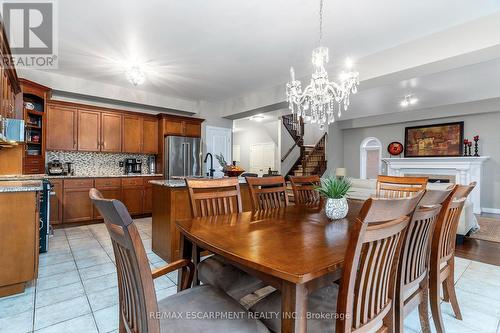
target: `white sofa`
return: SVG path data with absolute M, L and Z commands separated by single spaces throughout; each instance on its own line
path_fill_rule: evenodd
M 376 192 L 376 188 L 377 180 L 373 179 L 352 179 L 352 186 L 348 196 L 355 199 L 366 199 L 375 194 Z M 457 232 L 457 236 L 464 236 L 475 230 L 479 227 L 475 216 L 473 212 L 472 202 L 467 201 L 462 212 Z M 450 184 L 442 183 L 429 183 L 426 188 L 433 190 L 442 190 L 447 188 Z

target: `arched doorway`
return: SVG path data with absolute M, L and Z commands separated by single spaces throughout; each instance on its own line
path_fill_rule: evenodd
M 379 139 L 372 137 L 368 137 L 363 140 L 360 146 L 360 179 L 376 179 L 381 172 L 382 145 Z

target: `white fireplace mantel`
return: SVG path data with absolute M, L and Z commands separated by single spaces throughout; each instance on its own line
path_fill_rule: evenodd
M 388 175 L 399 176 L 414 174 L 426 174 L 455 176 L 456 184 L 465 185 L 471 182 L 477 182 L 476 187 L 469 197 L 473 205 L 474 214 L 481 214 L 481 183 L 483 164 L 490 156 L 483 156 L 481 157 L 433 157 L 411 158 L 384 158 L 381 160 L 387 164 L 387 171 Z

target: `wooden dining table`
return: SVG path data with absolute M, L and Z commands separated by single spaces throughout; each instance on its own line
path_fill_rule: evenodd
M 344 219 L 332 221 L 327 218 L 322 207 L 292 206 L 270 210 L 190 219 L 177 221 L 177 226 L 181 233 L 181 256 L 193 260 L 193 244 L 223 257 L 233 265 L 257 277 L 277 289 L 281 290 L 281 332 L 307 332 L 307 311 L 308 295 L 317 289 L 333 283 L 342 277 L 342 271 L 352 220 L 357 216 L 363 201 L 351 201 L 348 216 Z

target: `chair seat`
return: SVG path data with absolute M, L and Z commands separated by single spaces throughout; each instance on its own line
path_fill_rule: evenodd
M 160 324 L 162 333 L 169 332 L 193 333 L 198 332 L 210 333 L 231 332 L 241 333 L 270 332 L 263 323 L 248 316 L 249 312 L 241 305 L 236 301 L 217 289 L 207 285 L 187 289 L 176 294 L 165 298 L 158 301 L 158 308 L 161 315 Z M 218 315 L 226 316 L 226 319 L 222 318 L 214 318 Z
M 338 285 L 334 284 L 314 291 L 308 298 L 308 312 L 310 316 L 307 322 L 307 332 L 335 332 L 335 325 L 338 291 Z M 277 290 L 255 304 L 250 310 L 256 313 L 261 320 L 268 328 L 274 332 L 281 332 L 281 315 L 276 316 L 275 313 L 281 313 L 281 292 Z M 265 315 L 266 312 L 270 315 Z
M 263 288 L 267 285 L 257 278 L 239 269 L 225 261 L 223 257 L 217 255 L 213 255 L 205 259 L 198 264 L 198 277 L 204 284 L 208 284 L 216 287 L 222 290 L 236 300 L 239 300 L 245 296 L 254 292 L 259 289 Z

